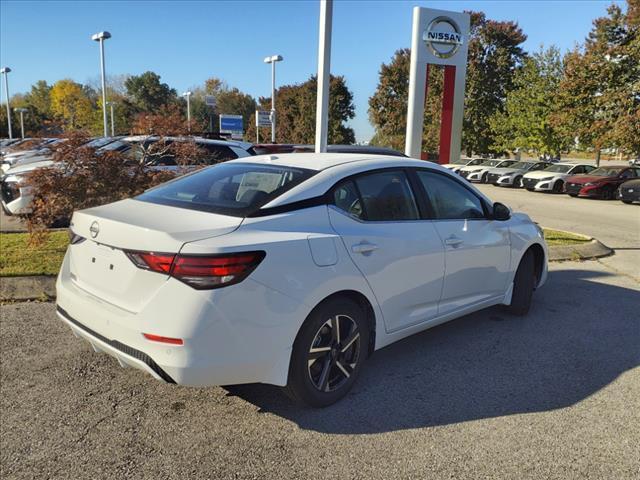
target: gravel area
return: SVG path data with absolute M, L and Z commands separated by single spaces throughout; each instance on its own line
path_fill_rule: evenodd
M 17 303 L 0 306 L 0 475 L 3 479 L 26 478 L 137 478 L 161 479 L 292 478 L 401 478 L 636 479 L 640 477 L 640 288 L 629 276 L 616 275 L 597 262 L 570 263 L 553 264 L 549 283 L 535 295 L 533 310 L 527 318 L 512 318 L 495 308 L 464 317 L 400 342 L 374 354 L 351 394 L 337 405 L 318 411 L 292 405 L 275 387 L 260 385 L 198 389 L 165 385 L 138 371 L 121 368 L 111 356 L 95 353 L 56 318 L 52 303 Z

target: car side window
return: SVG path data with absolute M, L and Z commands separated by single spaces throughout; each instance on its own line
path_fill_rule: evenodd
M 584 169 L 584 173 L 588 173 L 595 169 L 596 168 L 595 166 L 587 165 L 583 167 Z
M 376 173 L 365 174 L 354 179 L 361 197 L 365 219 L 369 221 L 391 221 L 414 220 L 419 219 L 417 204 L 405 173 L 401 171 L 384 171 Z
M 620 175 L 620 178 L 625 179 L 632 178 L 636 175 L 634 175 L 634 171 L 631 169 L 623 171 Z
M 418 170 L 417 175 L 426 192 L 428 200 L 432 208 L 435 219 L 473 219 L 486 218 L 481 200 L 469 190 L 455 180 L 448 178 L 444 175 L 421 170 Z
M 588 171 L 584 166 L 580 165 L 578 165 L 571 171 L 571 175 L 572 173 L 573 175 L 586 173 Z
M 334 189 L 333 198 L 336 207 L 359 219 L 363 219 L 362 203 L 358 194 L 356 187 L 352 181 L 346 181 L 339 185 Z
M 419 220 L 419 215 L 417 205 L 406 174 L 402 171 L 383 171 L 374 173 L 363 174 L 340 184 L 334 190 L 334 202 L 337 207 L 356 217 L 369 221 L 388 221 Z
M 640 168 L 633 168 L 636 177 L 640 177 Z

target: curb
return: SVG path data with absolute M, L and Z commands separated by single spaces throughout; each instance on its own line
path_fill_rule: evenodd
M 42 275 L 38 276 L 0 277 L 0 302 L 11 301 L 44 300 L 49 300 L 55 298 L 56 293 L 55 289 L 56 277 L 52 276 Z
M 589 241 L 582 244 L 550 246 L 548 248 L 550 262 L 569 261 L 586 260 L 599 258 L 615 254 L 614 250 L 606 246 L 596 239 L 592 237 L 574 232 L 565 231 L 554 228 L 553 230 L 581 237 Z
M 569 245 L 564 245 L 548 247 L 549 253 L 549 261 L 556 262 L 558 261 L 583 260 L 593 259 L 613 255 L 614 251 L 599 241 L 592 238 L 589 242 L 581 244 Z

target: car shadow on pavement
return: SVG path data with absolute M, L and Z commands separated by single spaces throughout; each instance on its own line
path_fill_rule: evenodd
M 609 274 L 582 269 L 552 271 L 547 285 L 535 294 L 532 310 L 527 317 L 512 317 L 496 307 L 464 317 L 405 339 L 375 353 L 367 362 L 360 378 L 349 395 L 335 405 L 322 409 L 313 409 L 294 405 L 276 386 L 250 385 L 228 387 L 229 394 L 238 396 L 259 407 L 260 411 L 287 418 L 303 429 L 339 434 L 363 434 L 459 423 L 472 420 L 563 408 L 585 399 L 613 381 L 620 375 L 640 364 L 640 318 L 636 315 L 640 301 L 640 291 L 606 284 Z

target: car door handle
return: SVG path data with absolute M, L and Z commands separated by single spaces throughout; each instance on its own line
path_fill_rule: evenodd
M 444 244 L 451 246 L 456 247 L 464 242 L 463 240 L 457 237 L 453 236 L 450 237 L 444 240 Z
M 371 252 L 377 249 L 378 249 L 378 245 L 372 243 L 366 242 L 362 242 L 354 245 L 353 244 L 351 248 L 353 253 L 361 253 L 363 254 Z

